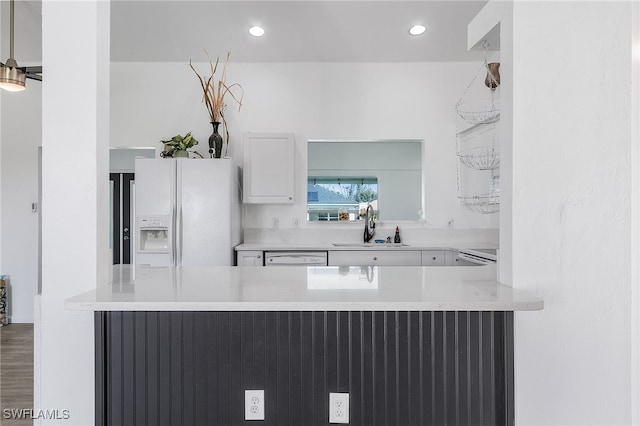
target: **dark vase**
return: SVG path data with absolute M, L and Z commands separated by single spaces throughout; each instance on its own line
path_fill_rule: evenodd
M 485 79 L 485 85 L 492 90 L 496 89 L 500 83 L 500 76 L 499 71 L 500 63 L 488 63 L 487 66 L 487 75 Z
M 222 136 L 218 132 L 218 128 L 221 122 L 211 122 L 213 128 L 213 132 L 209 138 L 209 153 L 212 158 L 221 158 L 223 142 Z

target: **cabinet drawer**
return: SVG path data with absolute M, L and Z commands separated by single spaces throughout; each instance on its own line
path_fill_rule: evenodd
M 422 266 L 445 266 L 445 250 L 423 250 L 422 253 Z
M 263 257 L 263 251 L 237 251 L 237 266 L 264 266 Z
M 329 251 L 329 266 L 367 266 L 371 265 L 384 266 L 421 266 L 421 253 L 418 251 L 408 251 L 404 250 L 390 251 L 381 250 L 361 251 L 356 250 L 354 251 Z

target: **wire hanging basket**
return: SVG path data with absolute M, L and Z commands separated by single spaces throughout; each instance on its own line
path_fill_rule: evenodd
M 461 163 L 468 167 L 479 170 L 492 170 L 500 167 L 500 161 L 499 150 L 497 146 L 483 146 L 471 148 L 458 152 L 458 156 Z
M 468 168 L 459 163 L 458 170 L 458 199 L 461 205 L 466 207 L 472 211 L 484 214 L 491 214 L 499 211 L 500 203 L 500 177 L 498 169 L 486 170 L 482 170 L 475 168 Z
M 472 126 L 465 130 L 456 134 L 457 144 L 457 155 L 460 162 L 467 167 L 478 170 L 491 170 L 499 168 L 500 164 L 499 147 L 499 133 L 497 124 L 487 124 L 485 123 Z
M 488 44 L 484 41 L 485 58 L 480 70 L 476 73 L 455 106 L 458 118 L 456 122 L 456 131 L 458 166 L 458 199 L 460 204 L 475 212 L 483 214 L 492 214 L 500 211 L 500 188 L 499 184 L 500 176 L 499 171 L 500 163 L 498 122 L 500 118 L 500 101 L 496 90 L 500 83 L 499 68 L 499 62 L 487 63 L 487 52 Z M 480 84 L 473 86 L 478 77 L 482 77 L 484 85 L 489 91 L 488 96 L 485 88 Z
M 491 214 L 499 212 L 500 208 L 500 199 L 499 195 L 493 194 L 486 194 L 484 195 L 477 195 L 465 197 L 458 197 L 461 204 L 471 210 L 483 214 Z
M 489 123 L 499 119 L 500 111 L 500 104 L 499 99 L 495 92 L 500 83 L 499 67 L 499 63 L 487 63 L 487 53 L 488 43 L 483 43 L 485 57 L 482 65 L 469 84 L 456 104 L 455 109 L 459 117 L 469 124 Z M 472 97 L 466 98 L 478 77 L 484 78 L 483 83 L 490 91 L 489 97 Z
M 492 97 L 466 101 L 462 101 L 456 104 L 456 111 L 459 117 L 469 124 L 491 123 L 497 121 L 500 116 L 500 103 L 498 98 L 492 96 Z

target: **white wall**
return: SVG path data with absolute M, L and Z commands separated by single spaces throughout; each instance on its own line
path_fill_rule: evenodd
M 36 336 L 40 333 L 40 352 L 35 354 L 35 377 L 42 381 L 34 386 L 36 410 L 69 410 L 70 418 L 58 421 L 42 421 L 47 424 L 89 425 L 93 423 L 95 403 L 93 381 L 94 370 L 93 313 L 65 310 L 65 299 L 106 283 L 108 270 L 108 191 L 109 79 L 109 1 L 47 1 L 43 3 L 43 68 L 45 72 L 42 96 L 43 169 L 42 272 L 41 321 L 35 324 Z M 69 84 L 69 70 L 83 70 L 73 74 L 73 84 Z
M 500 167 L 500 192 L 501 204 L 499 222 L 499 229 L 498 276 L 500 281 L 509 285 L 513 283 L 512 272 L 512 197 L 514 192 L 513 181 L 513 164 L 512 160 L 514 143 L 513 120 L 513 1 L 491 0 L 481 10 L 468 25 L 468 49 L 480 49 L 484 41 L 488 41 L 495 51 L 489 52 L 489 61 L 496 61 L 500 62 L 501 83 L 499 87 L 500 92 L 501 116 L 499 123 L 500 153 L 501 160 Z
M 632 338 L 632 290 L 638 291 L 638 283 L 632 280 L 632 268 L 637 268 L 638 260 L 630 257 L 631 243 L 639 237 L 632 233 L 632 161 L 638 167 L 638 160 L 631 158 L 632 147 L 638 142 L 631 137 L 632 38 L 630 2 L 513 2 L 513 285 L 544 297 L 544 311 L 516 314 L 516 423 L 523 425 L 615 425 L 630 424 L 632 409 L 639 402 L 631 400 L 632 378 Z
M 632 260 L 631 278 L 632 282 L 631 315 L 631 379 L 632 423 L 636 425 L 640 424 L 640 121 L 640 5 L 636 1 L 632 5 L 632 28 L 633 32 L 632 51 L 632 58 L 633 62 L 631 91 L 632 95 L 631 124 L 631 130 L 632 144 L 631 148 L 632 178 L 632 186 L 631 233 L 636 238 L 632 238 L 630 256 Z
M 471 212 L 459 205 L 457 198 L 455 120 L 454 106 L 481 65 L 480 63 L 451 63 L 231 63 L 228 70 L 228 81 L 241 83 L 245 91 L 244 105 L 239 114 L 230 103 L 227 116 L 231 132 L 230 155 L 240 161 L 242 153 L 242 133 L 247 132 L 294 132 L 296 139 L 296 201 L 294 205 L 274 206 L 249 206 L 245 208 L 244 227 L 270 229 L 273 217 L 280 217 L 280 228 L 292 228 L 292 217 L 306 217 L 306 141 L 310 139 L 357 139 L 404 138 L 425 140 L 424 168 L 426 178 L 424 195 L 426 203 L 424 228 L 446 229 L 449 218 L 454 218 L 456 227 L 464 229 L 498 229 L 498 215 L 486 216 Z M 113 146 L 142 146 L 158 145 L 161 138 L 191 131 L 203 145 L 201 151 L 206 152 L 206 142 L 211 130 L 197 80 L 185 59 L 185 63 L 112 63 L 111 142 Z M 206 71 L 208 64 L 195 64 L 198 69 Z M 407 224 L 419 228 L 423 224 Z
M 10 285 L 8 297 L 8 312 L 11 322 L 33 322 L 33 298 L 37 292 L 38 269 L 37 265 L 38 247 L 38 213 L 31 213 L 31 202 L 38 202 L 38 153 L 37 148 L 41 141 L 41 83 L 31 80 L 27 80 L 25 91 L 15 93 L 0 91 L 0 179 L 0 274 L 10 275 Z M 9 7 L 8 2 L 2 2 L 3 18 L 0 23 L 0 34 L 7 35 L 9 30 L 8 19 Z M 20 29 L 16 28 L 16 58 L 20 65 L 32 64 L 29 62 L 23 63 L 19 54 L 20 43 L 17 39 L 20 35 Z M 19 22 L 26 10 L 16 3 L 16 22 Z M 1 55 L 3 63 L 9 55 L 8 36 Z M 33 52 L 27 48 L 27 56 Z
M 41 83 L 28 79 L 26 91 L 14 93 L 3 91 L 0 97 L 2 104 L 2 120 L 0 141 L 1 159 L 0 172 L 2 214 L 0 224 L 0 243 L 2 250 L 0 260 L 0 274 L 10 274 L 9 305 L 10 322 L 33 322 L 33 298 L 37 292 L 38 272 L 37 268 L 38 240 L 38 214 L 31 211 L 31 203 L 38 201 L 38 146 L 41 142 L 41 110 L 42 88 Z

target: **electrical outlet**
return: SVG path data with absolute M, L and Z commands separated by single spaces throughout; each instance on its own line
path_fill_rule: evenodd
M 245 390 L 245 420 L 265 420 L 264 390 Z
M 299 228 L 300 224 L 300 218 L 298 217 L 293 217 L 292 220 L 292 224 L 294 228 Z
M 329 393 L 329 423 L 340 424 L 349 424 L 349 393 Z
M 272 220 L 272 228 L 277 229 L 275 228 L 279 228 L 280 222 L 278 217 L 273 217 Z

